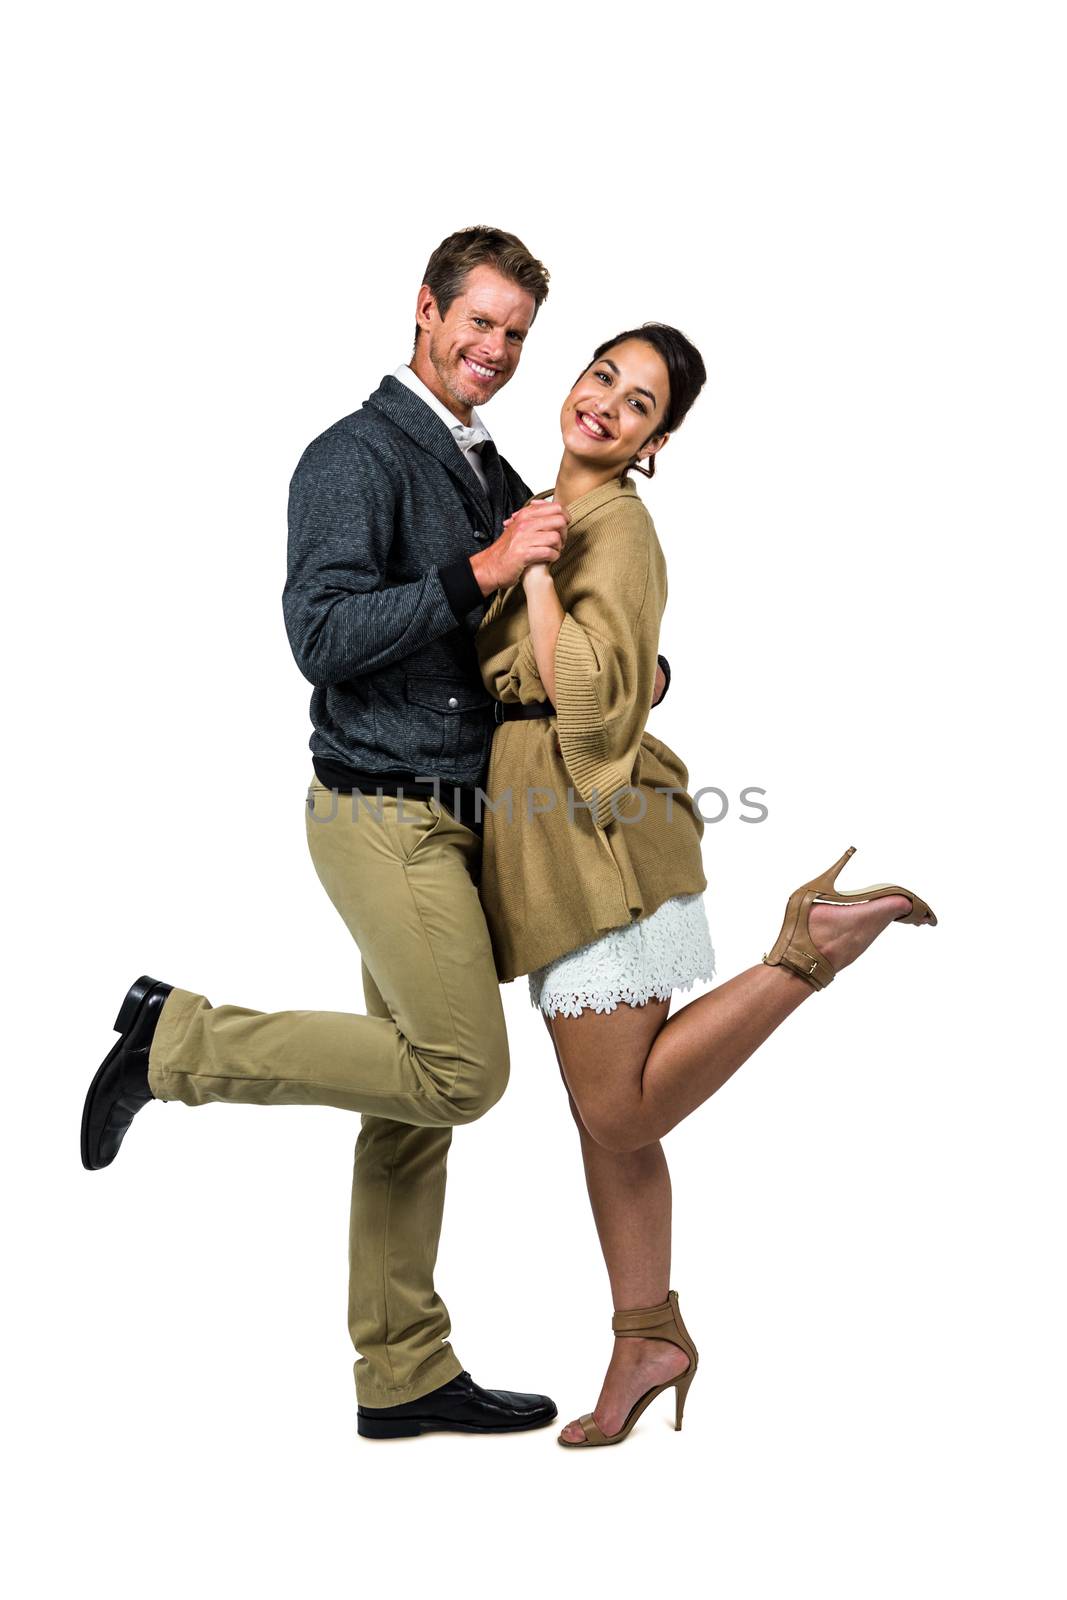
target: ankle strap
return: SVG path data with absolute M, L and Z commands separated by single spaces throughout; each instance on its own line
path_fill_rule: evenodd
M 675 1312 L 672 1294 L 664 1304 L 653 1307 L 616 1311 L 612 1319 L 612 1328 L 616 1335 L 641 1335 L 666 1326 L 673 1326 L 675 1322 Z
M 681 1318 L 677 1293 L 671 1290 L 663 1304 L 652 1307 L 616 1311 L 611 1322 L 616 1337 L 643 1337 L 662 1340 L 683 1349 L 689 1357 L 689 1373 L 695 1371 L 698 1360 L 698 1353 Z

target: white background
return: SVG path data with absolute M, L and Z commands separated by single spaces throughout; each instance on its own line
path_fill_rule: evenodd
M 918 4 L 462 7 L 41 5 L 6 28 L 5 591 L 7 981 L 5 1219 L 9 1561 L 18 1595 L 475 1595 L 703 1590 L 729 1598 L 1063 1595 L 1063 1142 L 1061 790 L 1055 766 L 1063 420 L 1062 54 L 1051 4 Z M 552 286 L 515 379 L 486 415 L 504 452 L 538 489 L 553 481 L 558 404 L 596 342 L 646 317 L 679 323 L 705 352 L 711 380 L 643 493 L 667 554 L 672 590 L 661 639 L 676 677 L 652 728 L 688 761 L 692 784 L 767 788 L 768 822 L 709 825 L 703 847 L 721 977 L 756 962 L 776 936 L 787 893 L 855 843 L 843 886 L 897 879 L 932 902 L 938 929 L 891 928 L 865 960 L 814 998 L 666 1144 L 676 1187 L 673 1281 L 703 1360 L 679 1435 L 659 1401 L 620 1450 L 563 1453 L 550 1431 L 498 1439 L 439 1437 L 383 1446 L 357 1440 L 346 1318 L 347 1208 L 355 1119 L 333 1110 L 148 1107 L 108 1171 L 86 1174 L 76 1154 L 81 1101 L 128 983 L 142 970 L 237 1005 L 362 1009 L 358 959 L 306 856 L 307 699 L 282 628 L 286 486 L 301 449 L 407 357 L 420 271 L 444 234 L 478 220 L 513 229 L 551 268 Z M 610 1348 L 610 1300 L 556 1068 L 521 982 L 505 990 L 513 1050 L 512 1087 L 490 1116 L 455 1137 L 439 1274 L 461 1360 L 483 1384 L 550 1391 L 565 1419 L 593 1407 Z

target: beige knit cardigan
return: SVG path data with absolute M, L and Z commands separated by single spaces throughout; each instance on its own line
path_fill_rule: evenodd
M 629 479 L 599 487 L 573 502 L 564 550 L 551 569 L 564 614 L 555 652 L 556 715 L 503 722 L 494 734 L 487 786 L 488 797 L 480 890 L 501 981 L 509 981 L 638 918 L 648 917 L 670 897 L 705 889 L 700 843 L 704 825 L 687 792 L 688 772 L 676 754 L 644 729 L 654 685 L 660 623 L 667 596 L 666 563 L 651 519 Z M 522 582 L 497 593 L 482 621 L 476 641 L 483 680 L 490 693 L 505 703 L 548 700 L 534 654 Z

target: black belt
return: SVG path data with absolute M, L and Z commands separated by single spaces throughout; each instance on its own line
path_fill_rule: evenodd
M 497 725 L 508 720 L 522 720 L 534 718 L 542 718 L 556 715 L 556 708 L 550 702 L 506 703 L 494 701 L 494 720 Z
M 461 823 L 480 835 L 484 823 L 476 801 L 476 786 L 451 784 L 448 780 L 440 779 L 436 793 L 432 782 L 417 782 L 415 776 L 395 771 L 382 773 L 361 773 L 344 765 L 313 755 L 312 762 L 317 778 L 329 789 L 347 795 L 358 789 L 359 793 L 402 795 L 413 801 L 437 798 Z

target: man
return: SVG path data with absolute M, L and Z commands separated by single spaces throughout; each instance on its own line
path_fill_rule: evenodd
M 463 1369 L 448 1342 L 450 1319 L 433 1283 L 452 1128 L 481 1116 L 503 1094 L 510 1066 L 499 987 L 477 890 L 480 838 L 473 793 L 485 778 L 494 714 L 478 670 L 473 635 L 491 593 L 518 580 L 528 564 L 560 556 L 567 516 L 555 502 L 526 504 L 531 491 L 498 453 L 475 410 L 511 379 L 548 285 L 548 273 L 515 236 L 488 227 L 450 235 L 431 256 L 418 297 L 413 361 L 385 379 L 361 409 L 328 429 L 306 449 L 291 482 L 284 615 L 295 660 L 310 683 L 314 780 L 308 795 L 307 840 L 318 875 L 361 950 L 367 1016 L 296 1011 L 268 1014 L 210 1004 L 205 997 L 144 977 L 131 987 L 115 1023 L 120 1038 L 90 1085 L 82 1118 L 82 1160 L 91 1170 L 110 1164 L 135 1113 L 150 1100 L 334 1105 L 363 1113 L 354 1164 L 350 1236 L 350 1311 L 360 1434 L 384 1438 L 443 1430 L 495 1432 L 545 1426 L 557 1413 L 548 1396 L 482 1389 Z

